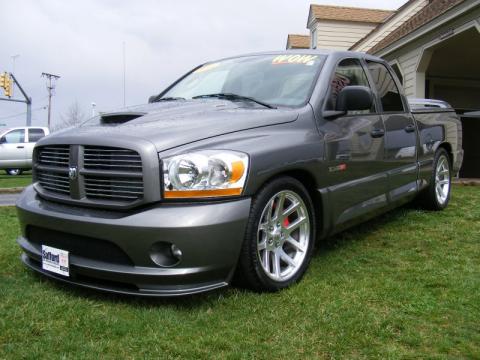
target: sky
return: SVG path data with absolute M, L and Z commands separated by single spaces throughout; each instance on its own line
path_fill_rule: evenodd
M 407 0 L 315 0 L 244 0 L 240 1 L 218 0 L 138 0 L 134 1 L 96 0 L 69 1 L 61 0 L 0 0 L 2 27 L 0 34 L 0 71 L 14 72 L 15 76 L 32 100 L 32 125 L 45 126 L 47 122 L 48 93 L 46 87 L 46 79 L 41 77 L 42 71 L 59 75 L 52 101 L 52 125 L 60 123 L 70 107 L 76 102 L 86 117 L 91 116 L 93 102 L 97 111 L 110 111 L 123 106 L 123 49 L 125 46 L 126 92 L 126 106 L 145 103 L 150 95 L 157 94 L 176 79 L 197 65 L 207 61 L 244 53 L 285 49 L 288 33 L 309 34 L 306 25 L 310 3 L 386 9 L 397 9 Z M 19 126 L 25 124 L 26 105 L 0 100 L 0 126 Z M 23 98 L 15 88 L 13 98 Z M 11 58 L 17 54 L 14 67 Z

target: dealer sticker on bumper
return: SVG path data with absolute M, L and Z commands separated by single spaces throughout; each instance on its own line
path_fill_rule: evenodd
M 64 250 L 42 245 L 42 269 L 66 276 L 69 276 L 69 252 Z

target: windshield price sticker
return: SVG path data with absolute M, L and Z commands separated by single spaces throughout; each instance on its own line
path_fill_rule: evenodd
M 42 245 L 42 269 L 66 276 L 69 276 L 69 252 L 64 250 L 59 249 L 48 246 Z
M 295 55 L 281 55 L 277 56 L 272 60 L 272 64 L 276 65 L 281 64 L 301 64 L 309 66 L 313 65 L 318 57 L 317 55 L 301 55 L 297 54 Z

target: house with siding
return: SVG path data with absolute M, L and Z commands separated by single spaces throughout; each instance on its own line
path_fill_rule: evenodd
M 366 52 L 386 59 L 392 66 L 402 83 L 407 96 L 421 98 L 434 98 L 444 100 L 450 103 L 460 115 L 466 113 L 480 110 L 480 0 L 409 0 L 397 10 L 386 10 L 316 5 L 312 4 L 308 13 L 307 27 L 310 33 L 310 48 L 340 49 Z M 462 117 L 464 140 L 465 159 L 460 175 L 464 177 L 480 177 L 480 148 L 477 144 L 477 138 L 480 134 L 480 118 L 473 116 Z

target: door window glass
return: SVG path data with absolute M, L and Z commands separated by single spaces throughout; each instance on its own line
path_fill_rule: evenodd
M 399 66 L 395 63 L 391 65 L 391 66 L 400 82 L 402 85 L 403 87 L 404 83 L 403 80 L 403 76 Z
M 21 143 L 25 142 L 25 130 L 23 129 L 16 129 L 18 130 L 13 130 L 4 135 L 5 141 L 7 143 Z
M 45 136 L 44 130 L 42 129 L 38 129 L 32 128 L 34 129 L 29 129 L 28 134 L 29 139 L 29 143 L 34 143 L 36 142 Z
M 338 64 L 330 86 L 330 90 L 326 106 L 326 110 L 336 110 L 336 103 L 338 95 L 343 88 L 349 86 L 363 86 L 370 87 L 365 73 L 358 59 L 344 59 Z M 370 113 L 375 112 L 375 107 L 373 104 L 372 109 L 355 111 L 349 111 L 348 115 Z
M 388 112 L 404 112 L 404 109 L 401 96 L 399 91 L 392 76 L 386 67 L 386 66 L 380 63 L 368 61 L 368 67 L 373 80 L 376 86 L 378 94 L 380 98 L 383 109 L 383 111 Z

